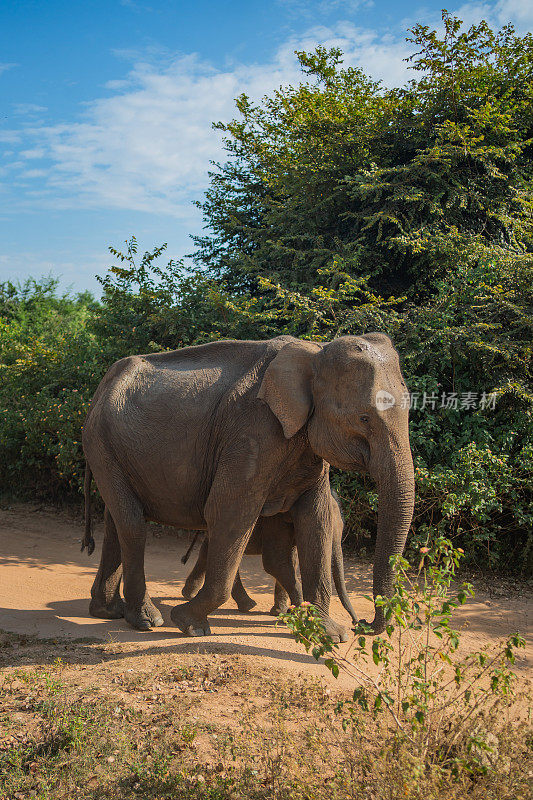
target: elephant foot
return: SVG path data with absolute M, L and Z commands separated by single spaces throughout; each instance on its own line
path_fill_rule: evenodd
M 322 622 L 326 632 L 331 638 L 334 643 L 340 643 L 347 642 L 349 637 L 346 627 L 336 622 L 329 617 L 322 617 Z
M 124 617 L 130 626 L 141 631 L 148 631 L 155 627 L 161 627 L 164 623 L 163 618 L 150 599 L 145 599 L 140 609 L 132 609 L 125 605 L 125 610 Z
M 385 629 L 386 625 L 384 619 L 374 619 L 371 623 L 364 619 L 360 619 L 354 626 L 354 631 L 357 633 L 364 633 L 368 635 L 378 635 L 382 633 Z
M 211 630 L 206 616 L 200 617 L 192 612 L 190 602 L 175 606 L 171 611 L 171 618 L 174 623 L 185 635 L 193 637 L 211 635 Z
M 271 608 L 269 612 L 269 614 L 276 617 L 287 612 L 289 607 L 288 605 L 284 604 L 274 604 Z
M 252 598 L 248 597 L 247 598 L 239 599 L 237 602 L 238 611 L 242 612 L 248 612 L 256 606 L 257 604 Z
M 194 598 L 200 589 L 203 584 L 203 581 L 186 581 L 182 589 L 181 594 L 186 600 L 190 600 Z
M 89 614 L 94 617 L 104 619 L 117 619 L 124 618 L 125 614 L 125 609 L 124 602 L 120 596 L 115 596 L 111 601 L 106 604 L 104 600 L 94 597 L 91 599 L 89 607 Z

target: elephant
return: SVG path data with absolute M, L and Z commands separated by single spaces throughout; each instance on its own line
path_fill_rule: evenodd
M 244 554 L 262 555 L 264 569 L 275 578 L 274 603 L 269 613 L 275 617 L 287 611 L 290 603 L 300 605 L 303 600 L 301 584 L 296 574 L 297 558 L 294 530 L 289 517 L 285 514 L 266 518 L 259 517 Z M 354 627 L 359 623 L 346 590 L 342 548 L 342 536 L 344 524 L 339 498 L 335 492 L 331 489 L 332 521 L 333 526 L 332 549 L 332 578 L 341 603 L 351 616 Z M 203 539 L 195 565 L 186 580 L 181 595 L 188 600 L 192 599 L 198 592 L 204 581 L 208 550 L 208 538 Z M 255 607 L 256 603 L 247 593 L 238 569 L 231 592 L 231 595 L 240 611 L 246 612 Z M 189 549 L 181 561 L 186 563 L 198 535 L 198 531 Z
M 90 487 L 92 475 L 106 507 L 106 527 L 100 566 L 91 591 L 93 611 L 116 613 L 120 605 L 119 585 L 122 576 L 125 621 L 141 631 L 163 623 L 147 592 L 144 569 L 146 519 L 190 530 L 206 530 L 209 541 L 204 585 L 193 598 L 172 608 L 171 619 L 183 633 L 195 637 L 210 634 L 208 616 L 229 598 L 239 564 L 258 519 L 287 514 L 294 531 L 304 599 L 317 607 L 327 633 L 337 642 L 348 640 L 347 630 L 329 616 L 333 527 L 330 498 L 329 467 L 367 471 L 376 481 L 379 497 L 376 547 L 373 569 L 373 598 L 391 594 L 393 573 L 389 557 L 402 553 L 412 518 L 414 499 L 414 470 L 409 442 L 407 393 L 397 354 L 389 337 L 378 332 L 356 336 L 341 336 L 329 342 L 311 342 L 284 335 L 265 341 L 224 340 L 158 353 L 126 357 L 113 364 L 97 387 L 81 434 L 86 463 L 86 522 L 82 548 L 95 549 L 91 531 Z M 381 633 L 385 623 L 382 608 L 377 604 L 370 628 Z

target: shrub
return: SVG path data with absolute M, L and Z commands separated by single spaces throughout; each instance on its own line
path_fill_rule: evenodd
M 353 697 L 336 707 L 344 730 L 365 731 L 364 717 L 382 720 L 386 749 L 409 752 L 414 770 L 431 770 L 459 779 L 500 769 L 498 745 L 498 721 L 504 718 L 503 710 L 511 705 L 515 697 L 516 676 L 511 668 L 515 661 L 515 650 L 525 646 L 524 639 L 516 633 L 495 648 L 465 654 L 460 647 L 460 633 L 451 626 L 454 610 L 474 594 L 469 583 L 454 584 L 456 570 L 463 553 L 444 537 L 436 537 L 432 547 L 420 547 L 418 570 L 413 574 L 405 558 L 392 556 L 395 578 L 392 597 L 376 599 L 377 605 L 383 608 L 387 625 L 385 635 L 370 637 L 362 624 L 344 657 L 327 634 L 313 606 L 307 604 L 291 609 L 279 618 L 289 626 L 297 640 L 317 659 L 326 656 L 325 663 L 336 678 L 342 672 L 353 680 Z

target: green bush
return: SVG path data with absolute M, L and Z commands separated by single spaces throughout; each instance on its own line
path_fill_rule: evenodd
M 0 486 L 3 494 L 44 497 L 58 500 L 77 493 L 81 485 L 81 428 L 93 392 L 106 368 L 101 358 L 98 342 L 88 326 L 98 306 L 89 294 L 56 296 L 57 282 L 50 280 L 29 281 L 20 288 L 8 283 L 0 286 L 0 469 Z
M 386 634 L 374 637 L 370 628 L 362 623 L 353 644 L 343 656 L 327 634 L 316 609 L 307 602 L 279 617 L 288 625 L 295 637 L 317 660 L 326 655 L 325 664 L 336 678 L 341 672 L 352 680 L 353 697 L 337 705 L 344 731 L 351 727 L 364 749 L 366 716 L 383 721 L 383 746 L 388 752 L 408 751 L 413 759 L 413 772 L 439 774 L 444 782 L 451 776 L 458 780 L 499 772 L 503 765 L 499 748 L 499 727 L 496 722 L 515 701 L 516 674 L 512 670 L 517 648 L 525 648 L 525 641 L 517 632 L 491 649 L 465 653 L 460 633 L 452 627 L 452 614 L 475 592 L 469 583 L 454 585 L 456 571 L 464 552 L 445 538 L 436 536 L 432 548 L 420 547 L 418 569 L 414 574 L 407 561 L 398 555 L 391 558 L 395 577 L 392 597 L 375 599 L 385 613 Z

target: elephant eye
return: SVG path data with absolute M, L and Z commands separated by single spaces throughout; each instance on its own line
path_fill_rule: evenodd
M 361 415 L 360 416 L 360 421 L 364 423 L 368 423 L 370 419 L 368 414 L 363 414 Z

